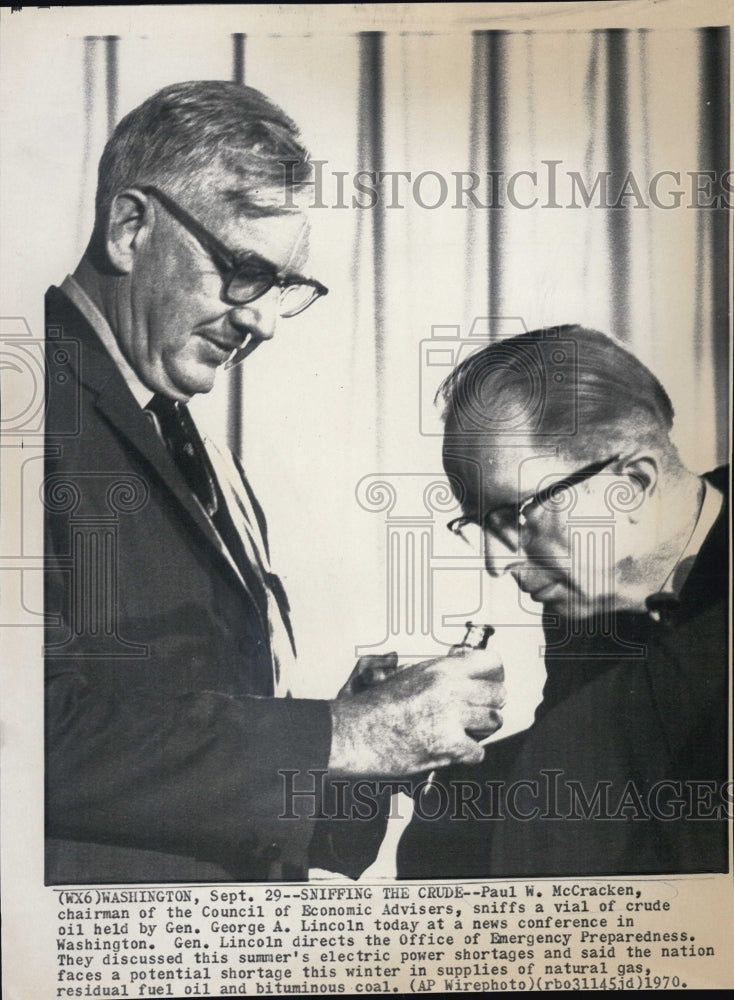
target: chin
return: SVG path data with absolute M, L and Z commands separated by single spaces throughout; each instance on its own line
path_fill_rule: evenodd
M 566 601 L 550 599 L 542 602 L 542 606 L 544 614 L 549 614 L 557 616 L 565 620 L 573 620 L 580 617 L 576 609 L 571 609 Z
M 601 612 L 587 602 L 583 602 L 577 597 L 566 592 L 562 594 L 551 596 L 542 601 L 544 612 L 556 615 L 566 620 L 573 621 L 584 621 Z
M 604 617 L 605 622 L 613 614 L 615 609 L 607 606 L 594 604 L 589 602 L 582 603 L 577 600 L 567 599 L 544 602 L 544 611 L 556 615 L 565 620 L 572 622 L 583 622 Z
M 215 384 L 217 368 L 198 366 L 193 370 L 187 370 L 175 373 L 175 377 L 170 379 L 170 384 L 173 389 L 189 398 L 193 396 L 210 392 Z

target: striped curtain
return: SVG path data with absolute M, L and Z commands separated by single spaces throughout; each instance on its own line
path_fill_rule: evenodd
M 729 31 L 715 28 L 678 30 L 377 32 L 321 35 L 225 34 L 196 47 L 187 36 L 83 38 L 58 86 L 66 114 L 66 148 L 80 151 L 62 170 L 76 177 L 77 195 L 69 206 L 68 244 L 55 247 L 47 261 L 64 268 L 82 253 L 91 226 L 96 162 L 107 134 L 121 116 L 162 85 L 183 79 L 224 78 L 245 82 L 267 93 L 300 123 L 318 167 L 313 203 L 312 269 L 331 294 L 297 319 L 284 322 L 275 340 L 233 371 L 220 374 L 214 393 L 196 401 L 197 416 L 241 453 L 270 519 L 274 558 L 291 593 L 310 693 L 329 693 L 348 669 L 358 644 L 378 644 L 384 630 L 385 518 L 370 517 L 358 484 L 384 474 L 414 477 L 440 475 L 440 422 L 431 404 L 436 385 L 466 344 L 544 325 L 576 321 L 618 335 L 656 372 L 669 390 L 679 417 L 676 433 L 684 457 L 698 472 L 713 467 L 728 455 L 728 227 L 726 207 L 710 207 L 729 164 Z

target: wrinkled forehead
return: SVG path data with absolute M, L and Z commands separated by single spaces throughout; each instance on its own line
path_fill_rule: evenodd
M 308 202 L 303 190 L 288 188 L 284 184 L 262 183 L 256 179 L 244 177 L 235 172 L 213 169 L 199 176 L 191 187 L 188 202 L 194 214 L 234 252 L 255 252 L 275 263 L 278 267 L 299 270 L 308 259 L 310 227 L 306 210 Z
M 275 264 L 280 270 L 298 272 L 303 271 L 308 260 L 310 248 L 310 224 L 307 216 L 302 212 L 294 210 L 255 216 L 241 212 L 232 215 L 230 224 L 224 227 L 227 242 L 234 250 L 243 252 L 254 251 Z
M 301 271 L 305 266 L 309 255 L 310 227 L 307 215 L 293 210 L 254 215 L 233 205 L 220 204 L 210 214 L 212 229 L 233 252 L 240 253 L 254 252 L 274 263 L 280 270 Z
M 553 454 L 553 449 L 540 448 L 527 437 L 475 436 L 453 432 L 445 435 L 443 445 L 443 458 L 444 468 L 456 494 L 465 506 L 472 507 L 477 506 L 481 497 L 485 507 L 517 502 L 519 497 L 535 489 L 538 482 L 553 468 L 562 464 Z
M 443 462 L 445 471 L 452 483 L 455 493 L 457 484 L 463 494 L 473 497 L 479 496 L 509 474 L 514 481 L 512 459 L 498 442 L 489 439 L 454 433 L 448 433 L 444 436 L 443 447 Z

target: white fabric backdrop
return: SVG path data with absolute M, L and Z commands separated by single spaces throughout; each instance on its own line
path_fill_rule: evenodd
M 296 690 L 329 695 L 347 673 L 359 646 L 427 655 L 457 636 L 457 622 L 479 609 L 512 627 L 509 657 L 533 684 L 518 688 L 518 717 L 527 720 L 541 676 L 535 635 L 509 587 L 484 581 L 478 568 L 443 535 L 445 496 L 425 507 L 424 490 L 440 477 L 440 424 L 429 404 L 446 360 L 472 331 L 501 336 L 528 327 L 576 321 L 620 335 L 661 376 L 681 417 L 677 434 L 684 456 L 698 471 L 710 468 L 729 454 L 721 423 L 726 406 L 728 322 L 725 213 L 693 209 L 686 171 L 726 169 L 728 96 L 726 36 L 695 31 L 475 33 L 459 24 L 439 34 L 396 30 L 367 36 L 341 31 L 271 34 L 257 30 L 255 15 L 243 8 L 240 44 L 228 33 L 127 33 L 119 38 L 70 38 L 47 48 L 54 90 L 47 93 L 28 135 L 30 183 L 45 191 L 52 171 L 55 192 L 36 228 L 53 236 L 33 281 L 58 282 L 76 263 L 91 227 L 96 164 L 110 125 L 157 88 L 184 78 L 231 78 L 236 73 L 280 103 L 299 123 L 324 175 L 323 206 L 313 208 L 312 269 L 331 293 L 301 317 L 284 323 L 274 342 L 249 358 L 241 373 L 221 373 L 214 394 L 196 402 L 196 414 L 209 428 L 241 445 L 246 466 L 269 517 L 273 554 L 291 597 L 303 666 Z M 540 199 L 536 208 L 455 208 L 455 171 L 537 171 L 538 184 L 518 176 L 516 200 Z M 597 170 L 634 171 L 649 207 L 630 197 L 622 209 L 570 207 L 569 171 L 579 171 L 589 189 Z M 424 172 L 419 204 L 401 179 L 397 208 L 388 187 L 373 210 L 337 206 L 334 172 L 345 171 L 345 200 L 350 203 L 358 169 Z M 660 170 L 679 171 L 688 193 L 679 209 L 650 206 L 646 184 Z M 558 208 L 548 207 L 547 161 L 558 161 Z M 396 490 L 393 509 L 379 506 L 385 495 L 369 476 Z M 240 408 L 227 401 L 233 386 L 242 394 Z M 446 177 L 448 195 L 440 208 L 441 182 Z M 25 217 L 33 221 L 34 205 L 24 205 Z M 476 193 L 486 201 L 486 181 Z

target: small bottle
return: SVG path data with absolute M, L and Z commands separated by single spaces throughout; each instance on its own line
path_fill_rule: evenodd
M 479 624 L 469 621 L 465 623 L 466 632 L 461 643 L 452 646 L 448 655 L 458 655 L 461 650 L 468 648 L 480 650 L 486 649 L 489 640 L 495 632 L 494 626 L 486 624 Z M 488 734 L 484 731 L 467 730 L 467 734 L 477 741 L 481 745 L 485 745 L 493 733 Z
M 466 631 L 461 643 L 452 646 L 449 655 L 464 648 L 469 648 L 481 650 L 486 649 L 489 640 L 495 632 L 494 626 L 486 624 L 479 624 L 469 621 L 465 623 Z
M 489 640 L 495 632 L 494 626 L 486 624 L 479 624 L 469 621 L 465 623 L 466 631 L 461 643 L 456 644 L 451 646 L 448 655 L 459 655 L 462 650 L 468 648 L 480 650 L 486 649 Z M 474 739 L 481 745 L 485 745 L 493 734 L 488 734 L 483 731 L 467 730 L 467 734 Z M 421 789 L 422 796 L 434 786 L 436 771 L 432 770 L 428 775 Z

